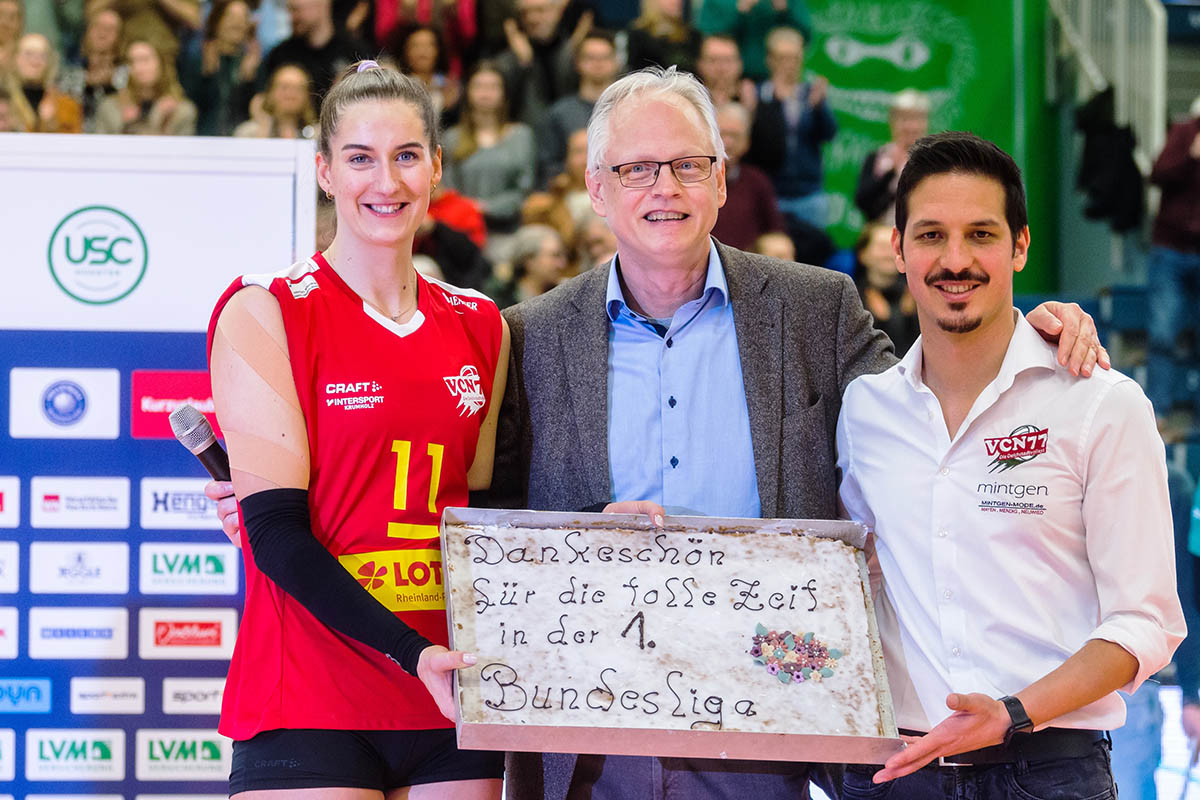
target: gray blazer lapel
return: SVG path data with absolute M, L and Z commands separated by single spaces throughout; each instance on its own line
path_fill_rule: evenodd
M 782 300 L 765 293 L 767 277 L 735 249 L 718 244 L 718 251 L 724 266 L 732 305 L 751 431 L 756 474 L 762 517 L 778 516 L 779 469 L 782 411 L 782 324 Z
M 593 269 L 581 283 L 579 290 L 571 300 L 572 309 L 563 315 L 559 328 L 559 343 L 562 362 L 564 366 L 570 410 L 577 428 L 580 448 L 578 453 L 562 456 L 577 459 L 579 468 L 592 495 L 605 501 L 611 496 L 607 432 L 607 388 L 609 324 L 605 306 L 608 270 L 602 266 Z

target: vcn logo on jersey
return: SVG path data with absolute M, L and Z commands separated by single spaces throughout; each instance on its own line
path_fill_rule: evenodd
M 48 476 L 36 476 L 31 479 L 31 524 L 36 528 L 109 529 L 129 528 L 129 479 L 125 477 L 103 477 L 91 478 Z
M 128 612 L 125 608 L 102 607 L 34 607 L 29 610 L 29 657 L 33 659 L 125 659 L 128 655 Z
M 457 398 L 458 402 L 457 408 L 461 416 L 472 416 L 482 409 L 486 401 L 483 393 L 479 374 L 475 366 L 467 365 L 460 370 L 459 375 L 442 378 L 452 397 Z
M 26 367 L 14 367 L 10 372 L 10 434 L 15 438 L 51 438 L 116 439 L 119 433 L 119 371 L 115 369 L 77 369 Z
M 231 657 L 237 626 L 236 610 L 224 608 L 143 608 L 139 613 L 139 654 L 142 659 L 193 659 L 224 660 Z
M 113 303 L 127 296 L 138 286 L 145 274 L 148 263 L 148 247 L 142 231 L 133 219 L 123 212 L 107 206 L 86 206 L 67 215 L 53 231 L 48 248 L 48 263 L 52 277 L 62 291 L 75 300 L 94 305 Z
M 26 779 L 31 780 L 82 780 L 110 781 L 123 780 L 125 776 L 125 731 L 117 729 L 31 729 L 26 732 Z
M 385 399 L 381 393 L 383 389 L 382 385 L 372 379 L 368 381 L 336 382 L 327 383 L 324 388 L 325 400 L 328 407 L 334 407 L 346 410 L 373 409 Z
M 142 729 L 137 732 L 136 778 L 141 781 L 170 780 L 202 780 L 227 781 L 231 764 L 231 745 L 229 740 L 210 730 L 178 729 Z
M 10 678 L 0 680 L 0 713 L 49 713 L 51 709 L 51 680 L 42 678 Z
M 54 542 L 33 542 L 30 547 L 30 592 L 45 594 L 126 594 L 129 590 L 129 552 L 127 543 L 82 542 L 78 543 Z
M 231 545 L 169 543 L 144 543 L 140 550 L 140 590 L 142 594 L 211 594 L 234 595 L 238 592 L 239 579 L 237 550 Z
M 142 479 L 140 486 L 141 527 L 147 529 L 220 530 L 220 522 L 215 512 L 216 503 L 204 495 L 203 488 L 206 483 L 205 479 L 148 477 Z
M 215 715 L 220 713 L 225 680 L 221 678 L 164 678 L 162 686 L 163 710 L 164 714 L 211 714 Z

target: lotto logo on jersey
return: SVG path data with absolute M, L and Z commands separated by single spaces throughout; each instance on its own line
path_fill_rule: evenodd
M 346 570 L 385 607 L 393 611 L 442 610 L 445 606 L 442 554 L 439 550 L 429 549 L 379 551 L 338 556 L 339 561 Z
M 377 405 L 384 402 L 383 388 L 381 384 L 373 380 L 366 381 L 338 382 L 329 382 L 324 386 L 325 401 L 328 407 L 340 408 L 346 410 L 374 409 Z
M 460 416 L 472 416 L 482 409 L 486 402 L 482 389 L 478 370 L 473 365 L 465 365 L 458 375 L 445 377 L 443 379 L 452 397 L 458 398 L 458 409 Z

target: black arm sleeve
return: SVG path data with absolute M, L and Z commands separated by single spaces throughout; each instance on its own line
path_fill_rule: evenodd
M 307 490 L 283 488 L 257 492 L 239 501 L 251 551 L 258 569 L 329 628 L 377 650 L 415 677 L 420 653 L 432 644 L 373 598 L 338 562 L 311 532 Z

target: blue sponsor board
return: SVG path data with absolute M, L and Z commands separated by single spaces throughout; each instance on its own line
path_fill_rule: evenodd
M 0 714 L 15 713 L 49 713 L 51 709 L 51 697 L 52 683 L 50 679 L 42 678 L 10 678 L 0 680 Z

